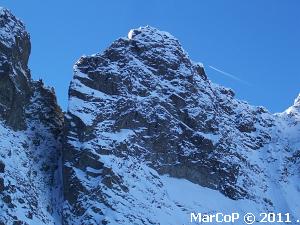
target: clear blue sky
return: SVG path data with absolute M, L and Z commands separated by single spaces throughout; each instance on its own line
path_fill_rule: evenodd
M 236 91 L 238 97 L 256 105 L 264 105 L 272 112 L 282 111 L 291 104 L 300 91 L 300 0 L 253 0 L 249 1 L 233 0 L 153 0 L 149 1 L 133 0 L 111 0 L 107 1 L 91 0 L 86 1 L 56 0 L 47 1 L 33 0 L 29 1 L 11 0 L 1 2 L 2 6 L 11 9 L 13 13 L 23 20 L 31 34 L 32 46 L 32 53 L 30 59 L 30 66 L 33 78 L 42 78 L 47 85 L 54 86 L 60 103 L 65 110 L 67 105 L 67 90 L 72 74 L 72 66 L 80 56 L 103 51 L 116 38 L 127 35 L 129 29 L 146 25 L 150 25 L 169 32 L 178 38 L 193 60 L 204 63 L 209 78 L 213 81 L 232 88 Z M 246 82 L 233 79 L 208 67 L 209 65 L 233 75 Z

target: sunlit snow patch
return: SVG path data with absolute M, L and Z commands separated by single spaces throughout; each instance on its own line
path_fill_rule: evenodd
M 128 39 L 132 40 L 131 39 L 133 38 L 134 31 L 135 30 L 131 29 L 128 34 Z

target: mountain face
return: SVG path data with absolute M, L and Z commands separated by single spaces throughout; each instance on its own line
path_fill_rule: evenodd
M 33 81 L 30 76 L 30 71 L 27 66 L 28 59 L 30 52 L 30 38 L 22 22 L 14 17 L 8 10 L 1 8 L 0 14 L 0 133 L 0 224 L 6 225 L 31 224 L 59 224 L 55 222 L 60 220 L 60 207 L 56 207 L 61 204 L 62 195 L 60 177 L 61 166 L 59 162 L 61 155 L 61 145 L 59 137 L 62 130 L 63 120 L 63 115 L 59 107 L 56 102 L 56 98 L 54 92 L 43 85 L 42 81 Z
M 74 67 L 74 76 L 69 89 L 69 107 L 66 115 L 63 157 L 63 170 L 65 203 L 64 208 L 64 223 L 70 224 L 189 224 L 189 212 L 233 211 L 237 209 L 242 212 L 252 209 L 256 213 L 270 211 L 296 213 L 299 208 L 299 182 L 299 97 L 291 108 L 282 114 L 272 115 L 262 107 L 256 107 L 234 98 L 234 92 L 230 89 L 219 86 L 209 81 L 201 64 L 193 62 L 182 48 L 178 40 L 168 33 L 149 27 L 144 27 L 129 31 L 128 38 L 120 38 L 102 53 L 80 58 Z M 211 197 L 211 201 L 202 199 L 207 195 Z M 187 193 L 191 194 L 190 198 L 181 197 Z M 214 201 L 221 201 L 218 206 Z
M 235 98 L 233 90 L 212 83 L 208 78 L 202 64 L 193 62 L 174 36 L 148 26 L 131 30 L 127 37 L 116 40 L 102 53 L 81 57 L 74 67 L 74 75 L 69 87 L 69 100 L 67 112 L 63 114 L 57 104 L 54 91 L 44 86 L 43 81 L 32 81 L 27 65 L 30 49 L 30 38 L 22 22 L 17 19 L 6 9 L 0 9 L 0 16 L 0 202 L 0 224 L 68 224 L 72 225 L 85 224 L 134 224 L 141 225 L 160 224 L 165 225 L 190 224 L 190 213 L 215 213 L 250 212 L 257 214 L 264 212 L 291 213 L 291 219 L 298 218 L 300 207 L 299 183 L 300 147 L 300 94 L 291 107 L 282 113 L 271 115 L 265 108 L 252 106 Z

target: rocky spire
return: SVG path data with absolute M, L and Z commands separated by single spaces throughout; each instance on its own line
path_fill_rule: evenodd
M 30 77 L 30 73 L 27 66 L 29 56 L 31 47 L 29 34 L 27 32 L 23 23 L 19 20 L 7 9 L 1 8 L 0 11 L 0 115 L 6 120 L 7 124 L 16 129 L 23 129 L 27 126 L 24 117 L 24 106 L 28 103 L 31 93 L 29 85 Z

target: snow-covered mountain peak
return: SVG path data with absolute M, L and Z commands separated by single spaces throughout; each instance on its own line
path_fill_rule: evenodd
M 295 100 L 294 103 L 294 107 L 299 108 L 300 108 L 300 92 L 298 96 Z
M 142 27 L 135 29 L 131 29 L 128 34 L 129 46 L 134 47 L 130 49 L 142 54 L 146 52 L 151 53 L 152 50 L 154 53 L 158 53 L 164 57 L 175 59 L 179 57 L 183 56 L 187 57 L 187 55 L 182 48 L 182 47 L 178 40 L 174 36 L 167 32 L 159 30 L 153 27 L 149 26 L 144 26 L 146 27 Z
M 16 18 L 9 10 L 2 7 L 0 9 L 0 39 L 1 43 L 5 45 L 7 47 L 12 47 L 12 45 L 16 44 L 17 38 L 21 39 L 25 36 L 29 36 L 25 29 L 25 26 L 22 21 Z
M 295 98 L 294 104 L 285 111 L 284 112 L 279 114 L 282 118 L 288 119 L 288 121 L 292 120 L 292 124 L 296 124 L 299 125 L 300 121 L 300 93 L 296 99 Z
M 136 29 L 131 29 L 128 34 L 128 39 L 132 40 L 133 39 L 138 40 L 143 40 L 148 42 L 152 41 L 156 41 L 171 40 L 176 42 L 178 41 L 174 36 L 169 33 L 164 31 L 160 31 L 159 29 L 149 26 L 143 26 L 145 27 L 140 27 Z
M 289 114 L 287 115 L 293 116 L 297 116 L 300 120 L 300 93 L 294 101 L 294 104 L 285 111 L 282 115 Z
M 159 185 L 164 179 L 160 175 L 166 175 L 187 180 L 197 185 L 219 191 L 230 200 L 251 199 L 258 203 L 257 208 L 264 207 L 269 210 L 281 208 L 281 202 L 274 197 L 274 184 L 279 183 L 281 171 L 275 174 L 266 165 L 285 169 L 285 161 L 278 161 L 272 158 L 289 158 L 290 154 L 281 152 L 282 148 L 287 149 L 292 140 L 283 138 L 281 131 L 285 126 L 279 126 L 275 117 L 262 107 L 256 107 L 235 99 L 232 90 L 211 83 L 207 78 L 202 64 L 193 62 L 182 48 L 178 40 L 169 34 L 151 27 L 143 27 L 129 31 L 128 38 L 121 38 L 112 43 L 103 53 L 82 57 L 74 66 L 74 76 L 69 89 L 69 106 L 66 118 L 64 153 L 64 175 L 66 211 L 64 216 L 66 223 L 81 223 L 96 224 L 100 221 L 116 224 L 130 224 L 133 216 L 137 221 L 145 216 L 155 224 L 160 224 L 155 216 L 155 209 L 150 209 L 153 203 L 139 200 L 139 192 L 159 205 L 166 201 L 169 206 L 174 203 L 169 199 L 160 200 L 163 196 L 151 194 L 152 187 L 158 193 L 168 192 L 167 187 Z M 169 214 L 168 210 L 178 210 L 182 213 L 185 209 L 163 205 L 165 215 Z M 125 209 L 113 203 L 117 193 L 122 195 L 121 202 Z M 132 182 L 129 173 L 123 171 L 130 171 L 135 174 L 140 174 Z M 134 213 L 124 210 L 130 205 Z M 166 224 L 175 224 L 171 219 Z M 121 218 L 117 223 L 116 215 Z M 130 186 L 133 182 L 138 186 Z M 279 151 L 282 156 L 276 156 Z M 136 199 L 133 205 L 131 199 Z M 90 205 L 95 208 L 89 210 Z M 139 208 L 146 208 L 145 212 Z M 147 176 L 147 181 L 142 179 Z

